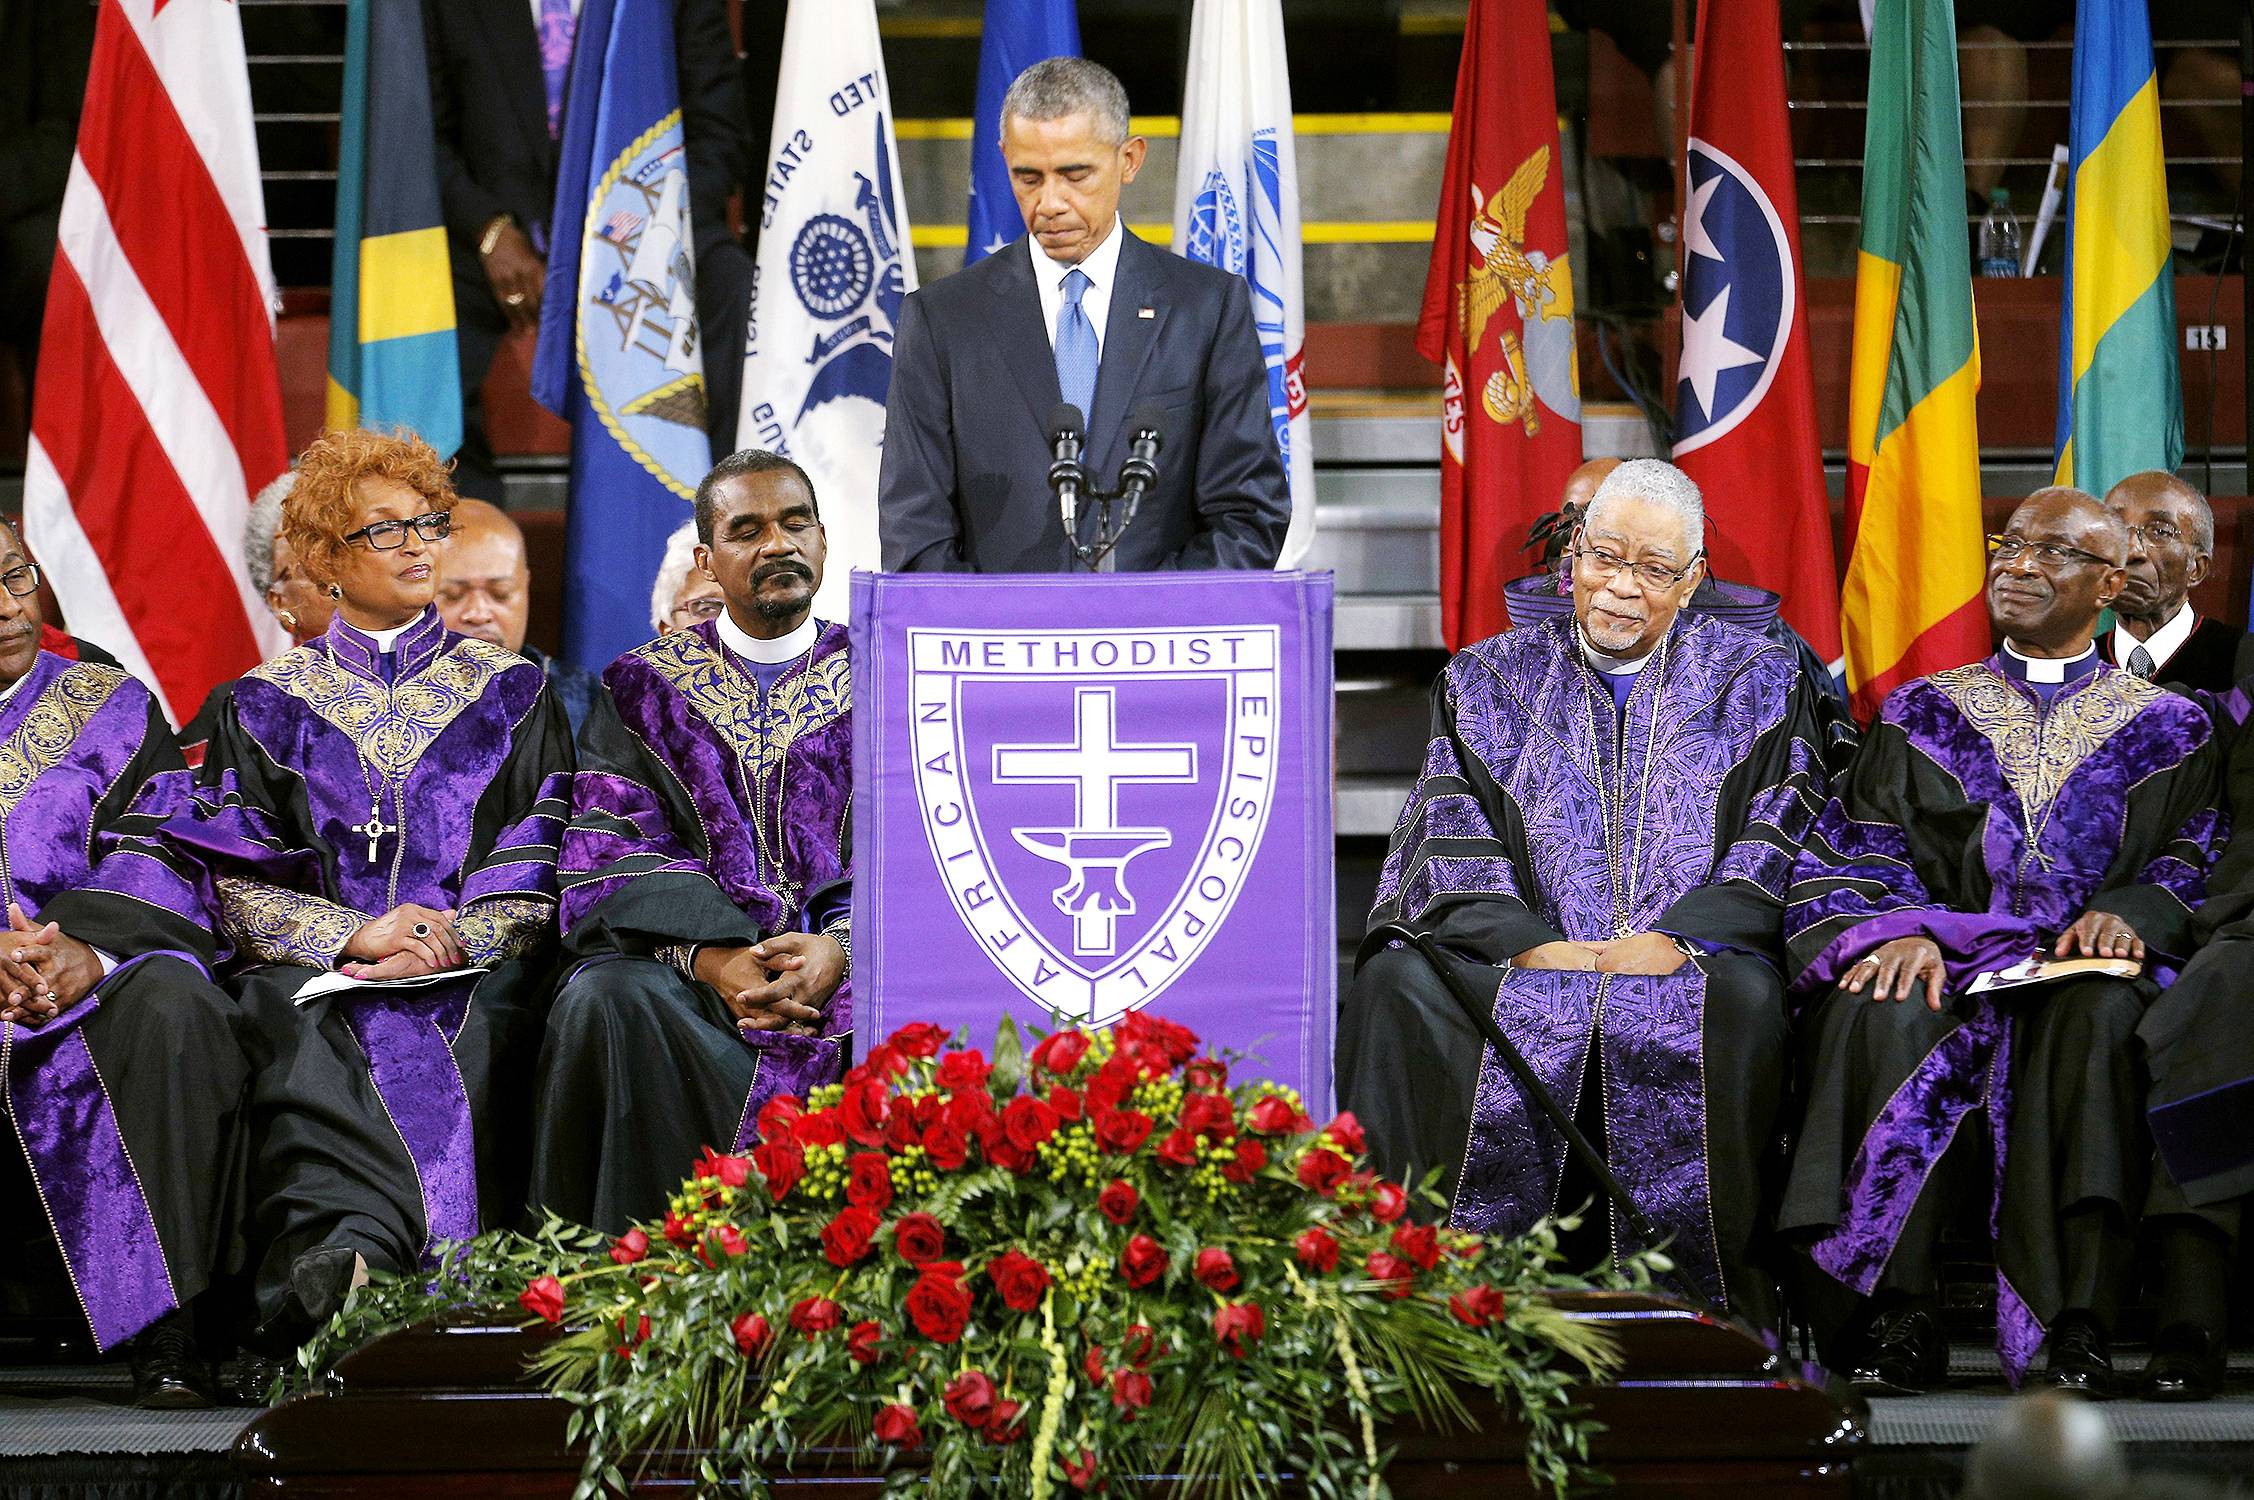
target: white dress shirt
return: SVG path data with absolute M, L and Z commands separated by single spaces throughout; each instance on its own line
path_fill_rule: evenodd
M 2117 618 L 2113 633 L 2113 660 L 2125 670 L 2129 665 L 2132 652 L 2141 646 L 2151 658 L 2156 672 L 2187 642 L 2197 623 L 2197 616 L 2188 599 L 2173 617 L 2143 641 L 2137 640 Z
M 1108 324 L 1108 315 L 1124 235 L 1117 214 L 1104 240 L 1078 266 L 1053 260 L 1040 249 L 1038 239 L 1028 233 L 1029 253 L 1041 301 L 1044 330 L 1054 350 L 1058 317 L 1066 301 L 1062 281 L 1075 268 L 1085 273 L 1091 285 L 1083 291 L 1080 304 L 1095 333 L 1100 359 Z
M 731 653 L 749 662 L 769 665 L 790 661 L 810 650 L 819 631 L 819 625 L 810 613 L 801 626 L 779 638 L 754 638 L 737 626 L 725 609 L 715 619 L 717 632 L 722 643 Z
M 537 38 L 542 9 L 542 0 L 529 0 L 531 13 L 535 29 L 535 37 Z M 571 0 L 571 12 L 576 20 L 581 11 L 583 0 Z

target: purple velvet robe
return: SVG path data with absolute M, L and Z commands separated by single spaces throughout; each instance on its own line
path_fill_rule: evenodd
M 450 633 L 431 608 L 396 639 L 389 681 L 373 640 L 338 617 L 323 636 L 283 654 L 233 684 L 201 768 L 193 802 L 164 825 L 164 841 L 203 870 L 235 970 L 262 965 L 329 970 L 362 925 L 404 903 L 458 911 L 454 926 L 470 963 L 497 969 L 538 950 L 555 932 L 554 857 L 573 760 L 565 717 L 539 666 L 491 643 Z M 481 1227 L 470 1093 L 458 1066 L 457 1041 L 476 988 L 499 977 L 338 1000 L 391 1122 L 416 1167 L 427 1244 L 470 1238 Z
M 1391 839 L 1371 921 L 1403 920 L 1489 965 L 1554 940 L 1600 941 L 1651 930 L 1777 962 L 1782 898 L 1796 846 L 1824 786 L 1814 713 L 1791 654 L 1760 637 L 1717 620 L 1683 614 L 1639 674 L 1623 712 L 1582 655 L 1569 616 L 1505 633 L 1456 655 L 1436 691 L 1435 728 L 1422 774 Z M 1575 1102 L 1593 1044 L 1613 1169 L 1668 1241 L 1688 1285 L 1716 1302 L 1726 1297 L 1710 1200 L 1703 1018 L 1708 977 L 1694 962 L 1655 977 L 1503 969 L 1493 1016 L 1556 1099 Z M 1489 1049 L 1482 1053 L 1470 1135 L 1450 1218 L 1468 1229 L 1513 1234 L 1558 1209 L 1565 1148 Z
M 695 944 L 749 945 L 773 933 L 843 923 L 849 895 L 852 724 L 847 631 L 825 624 L 806 658 L 786 669 L 763 698 L 749 673 L 720 645 L 716 624 L 707 621 L 628 651 L 603 673 L 609 700 L 597 703 L 582 737 L 583 761 L 558 862 L 566 945 L 577 956 L 616 953 L 647 957 Z M 737 1146 L 750 1142 L 753 1117 L 767 1096 L 803 1093 L 840 1076 L 851 1038 L 853 1010 L 849 979 L 833 996 L 818 1036 L 744 1033 L 743 1044 L 764 1054 L 739 1124 Z
M 107 1350 L 199 1292 L 211 1270 L 208 1255 L 181 1252 L 196 1230 L 185 1224 L 163 1224 L 137 1169 L 169 1170 L 158 1141 L 128 1129 L 137 1112 L 110 1092 L 95 1039 L 112 1018 L 104 1012 L 150 958 L 169 954 L 202 971 L 210 956 L 203 909 L 194 886 L 149 848 L 143 835 L 185 796 L 187 776 L 170 733 L 146 687 L 113 667 L 71 662 L 44 651 L 0 709 L 0 887 L 33 918 L 58 921 L 69 934 L 120 959 L 119 966 L 79 1003 L 37 1027 L 0 1022 L 1 1098 L 98 1347 Z
M 1796 993 L 1820 998 L 1866 955 L 1892 939 L 1922 934 L 1941 948 L 1958 1024 L 1889 1095 L 1853 1155 L 1833 1226 L 1810 1252 L 1826 1273 L 1864 1295 L 1874 1290 L 1926 1183 L 1968 1113 L 1986 1107 L 1996 1169 L 1990 1233 L 2001 1233 L 2003 1167 L 2013 1136 L 2012 1001 L 1961 993 L 1971 978 L 2030 956 L 2090 909 L 2123 916 L 2147 943 L 2149 975 L 2163 986 L 2189 957 L 2191 920 L 2227 822 L 2215 808 L 2220 764 L 2208 714 L 2192 702 L 2108 666 L 2056 689 L 2048 710 L 1995 659 L 1907 683 L 1892 694 L 1797 861 L 1787 920 Z M 1999 1258 L 1998 1350 L 2013 1380 L 2041 1344 L 2052 1307 L 2036 1307 L 2035 1276 Z

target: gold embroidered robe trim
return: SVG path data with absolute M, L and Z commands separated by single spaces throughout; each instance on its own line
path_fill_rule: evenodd
M 97 664 L 75 663 L 61 672 L 38 697 L 14 732 L 0 746 L 0 819 L 12 813 L 30 787 L 67 757 L 85 726 L 127 678 L 121 671 Z
M 216 880 L 221 927 L 234 947 L 264 962 L 330 969 L 368 917 L 330 900 L 251 879 L 223 875 Z
M 532 952 L 554 927 L 556 905 L 551 901 L 522 897 L 493 897 L 476 902 L 458 916 L 453 927 L 470 963 L 490 966 Z
M 319 717 L 350 739 L 379 775 L 394 785 L 404 782 L 433 742 L 456 718 L 479 701 L 488 685 L 502 672 L 526 659 L 483 640 L 463 639 L 412 676 L 388 686 L 341 666 L 315 646 L 301 646 L 253 670 L 250 676 L 269 683 L 305 703 Z
M 2103 680 L 2075 691 L 2060 691 L 2046 715 L 2040 704 L 1987 664 L 1977 663 L 1933 674 L 1931 679 L 1993 748 L 2006 779 L 2018 797 L 2029 828 L 2037 826 L 2069 776 L 2166 690 L 2125 672 L 2102 672 Z
M 850 710 L 849 651 L 836 650 L 783 677 L 766 697 L 698 633 L 682 630 L 641 648 L 641 654 L 721 737 L 752 776 L 753 786 L 763 786 L 778 770 L 791 744 L 836 722 Z

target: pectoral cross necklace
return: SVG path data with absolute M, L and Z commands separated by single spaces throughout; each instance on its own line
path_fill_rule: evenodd
M 378 845 L 382 837 L 400 832 L 399 826 L 382 820 L 382 802 L 381 793 L 371 789 L 371 812 L 366 822 L 348 827 L 352 833 L 365 836 L 367 840 L 366 862 L 372 867 L 378 863 Z

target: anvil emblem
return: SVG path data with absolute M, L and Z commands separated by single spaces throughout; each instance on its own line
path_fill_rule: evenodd
M 1135 900 L 1126 883 L 1126 866 L 1135 856 L 1171 845 L 1173 835 L 1163 827 L 1122 828 L 1117 804 L 1120 786 L 1132 783 L 1194 783 L 1197 778 L 1197 746 L 1187 743 L 1118 744 L 1115 693 L 1111 687 L 1082 687 L 1075 691 L 1076 738 L 1069 744 L 1010 744 L 994 746 L 994 781 L 999 784 L 1070 784 L 1074 792 L 1073 826 L 1012 829 L 1016 841 L 1028 851 L 1064 866 L 1064 876 L 1050 897 L 1057 909 L 1073 918 L 1073 950 L 1080 957 L 1110 957 L 1116 950 L 1117 921 L 1136 912 Z

